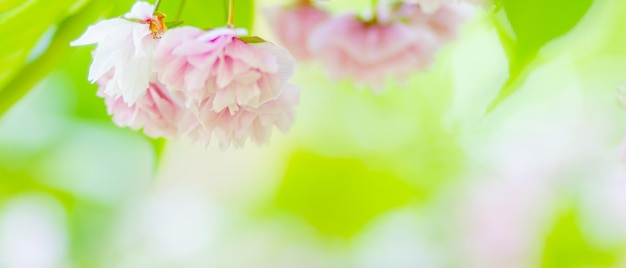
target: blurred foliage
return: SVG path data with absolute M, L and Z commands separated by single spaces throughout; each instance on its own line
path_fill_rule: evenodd
M 491 103 L 487 109 L 488 113 L 493 110 L 503 101 L 518 89 L 531 71 L 525 69 L 536 58 L 539 51 L 542 47 L 572 30 L 585 15 L 594 1 L 590 0 L 578 0 L 574 1 L 566 0 L 502 0 L 498 3 L 503 7 L 497 12 L 503 12 L 506 17 L 500 16 L 496 22 L 502 42 L 509 60 L 509 78 L 497 96 Z
M 322 234 L 349 238 L 361 230 L 363 226 L 376 216 L 388 210 L 405 204 L 420 194 L 405 181 L 384 170 L 373 170 L 358 159 L 337 158 L 327 157 L 310 153 L 299 152 L 292 156 L 276 197 L 277 207 L 301 216 L 317 229 Z
M 74 3 L 71 1 L 40 1 L 32 0 L 30 1 L 9 1 L 5 6 L 13 8 L 0 14 L 0 36 L 11 36 L 11 42 L 3 42 L 0 45 L 0 63 L 3 67 L 0 71 L 0 94 L 4 91 L 4 86 L 19 73 L 26 62 L 29 54 L 44 32 L 68 16 L 70 8 Z
M 131 0 L 114 0 L 41 1 L 37 0 L 21 1 L 0 1 L 0 34 L 10 39 L 0 44 L 0 92 L 0 117 L 32 89 L 46 78 L 59 81 L 58 90 L 69 103 L 67 108 L 76 123 L 66 127 L 65 134 L 79 132 L 83 126 L 90 126 L 92 122 L 128 136 L 147 140 L 152 144 L 157 162 L 166 144 L 163 139 L 152 139 L 128 130 L 121 130 L 111 122 L 102 99 L 96 96 L 96 86 L 88 83 L 87 76 L 93 47 L 72 48 L 68 44 L 82 34 L 89 25 L 101 19 L 119 16 L 127 12 L 135 1 Z M 64 186 L 49 181 L 54 175 L 41 171 L 46 169 L 47 161 L 66 146 L 67 140 L 50 138 L 51 145 L 42 146 L 29 153 L 19 144 L 0 144 L 0 155 L 10 152 L 25 154 L 19 157 L 0 157 L 0 207 L 7 200 L 26 192 L 37 192 L 50 194 L 63 204 L 68 214 L 68 228 L 71 232 L 70 249 L 74 267 L 98 267 L 99 255 L 103 250 L 102 241 L 106 240 L 118 204 L 89 199 Z M 215 1 L 187 0 L 181 19 L 187 24 L 205 28 L 225 25 L 227 1 Z M 252 25 L 254 5 L 252 0 L 237 0 L 236 24 L 250 29 Z M 161 8 L 172 20 L 177 11 L 179 1 L 163 1 Z M 83 158 L 84 162 L 93 163 L 99 161 L 92 158 Z M 128 151 L 119 150 L 112 153 L 127 155 Z M 136 150 L 137 146 L 124 148 L 126 150 Z
M 579 225 L 580 219 L 577 210 L 571 208 L 564 211 L 560 214 L 548 235 L 543 250 L 543 259 L 541 268 L 566 268 L 605 267 L 614 267 L 618 263 L 619 249 L 605 249 L 592 245 L 584 235 L 582 230 Z
M 102 100 L 95 95 L 96 87 L 86 80 L 92 47 L 69 48 L 68 44 L 98 19 L 118 16 L 127 12 L 134 0 L 26 1 L 0 0 L 0 34 L 11 38 L 0 45 L 0 116 L 41 81 L 51 82 L 51 95 L 39 96 L 49 102 L 31 102 L 27 108 L 38 112 L 19 116 L 15 125 L 26 125 L 25 129 L 45 136 L 45 141 L 36 140 L 31 148 L 21 143 L 0 143 L 0 207 L 7 200 L 28 192 L 46 193 L 58 200 L 66 208 L 70 241 L 71 267 L 98 267 L 116 216 L 128 203 L 127 194 L 145 191 L 148 186 L 136 181 L 145 174 L 136 171 L 146 168 L 138 160 L 155 156 L 157 161 L 164 148 L 164 139 L 153 140 L 127 129 L 119 129 L 111 123 Z M 326 237 L 352 239 L 358 236 L 374 218 L 408 204 L 430 205 L 448 185 L 458 186 L 470 160 L 454 123 L 446 122 L 455 85 L 446 57 L 439 57 L 437 67 L 409 82 L 410 89 L 403 91 L 395 89 L 379 95 L 357 90 L 351 85 L 324 84 L 325 80 L 306 72 L 312 81 L 306 81 L 298 120 L 304 122 L 289 134 L 297 137 L 295 153 L 286 156 L 285 173 L 279 180 L 276 193 L 269 201 L 277 210 L 300 217 Z M 492 110 L 514 92 L 531 72 L 540 50 L 575 27 L 591 7 L 594 0 L 503 0 L 495 14 L 501 41 L 509 60 L 509 79 L 488 110 Z M 610 267 L 619 263 L 620 249 L 605 249 L 593 244 L 579 224 L 580 211 L 573 208 L 563 211 L 549 231 L 543 246 L 542 266 L 547 268 L 576 267 Z M 187 0 L 180 19 L 186 24 L 206 28 L 223 26 L 226 19 L 226 1 Z M 252 0 L 237 0 L 235 24 L 251 29 L 255 11 Z M 163 0 L 161 11 L 168 15 L 166 20 L 175 21 L 180 1 Z M 353 0 L 328 2 L 337 10 L 369 4 Z M 624 54 L 625 37 L 618 42 L 607 42 L 606 50 Z M 626 18 L 621 16 L 622 25 L 616 32 L 626 30 Z M 58 105 L 59 111 L 36 108 Z M 104 191 L 104 197 L 93 194 L 94 189 Z M 23 119 L 33 119 L 35 128 Z M 58 122 L 47 116 L 63 117 Z M 275 164 L 275 158 L 269 157 L 268 163 Z M 151 147 L 155 155 L 145 154 Z M 32 133 L 18 133 L 18 138 Z M 46 122 L 51 125 L 35 127 Z
M 70 53 L 71 49 L 68 45 L 76 36 L 82 33 L 84 24 L 92 21 L 108 13 L 112 6 L 110 1 L 98 0 L 92 0 L 84 9 L 77 13 L 66 18 L 58 25 L 58 29 L 53 29 L 55 33 L 52 39 L 44 53 L 36 59 L 28 63 L 22 67 L 22 71 L 16 74 L 0 93 L 0 115 L 4 113 L 12 104 L 16 102 L 33 87 L 50 73 L 58 67 L 61 63 Z
M 177 13 L 181 2 L 184 2 L 184 7 L 181 13 L 180 20 L 184 21 L 184 25 L 191 25 L 202 28 L 207 28 L 224 27 L 227 19 L 228 7 L 228 0 L 214 0 L 210 1 L 200 0 L 194 0 L 174 1 L 162 0 L 160 10 L 168 15 L 166 21 L 179 19 L 174 17 Z M 252 32 L 254 17 L 254 0 L 237 0 L 235 3 L 235 26 L 245 28 Z

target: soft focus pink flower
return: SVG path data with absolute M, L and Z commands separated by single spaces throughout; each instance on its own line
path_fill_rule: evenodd
M 459 202 L 461 214 L 459 219 L 454 220 L 460 224 L 460 247 L 463 257 L 464 267 L 472 268 L 521 267 L 530 267 L 538 257 L 535 249 L 541 245 L 543 237 L 542 232 L 547 225 L 546 216 L 553 212 L 554 207 L 552 190 L 551 186 L 540 179 L 529 177 L 518 177 L 505 175 L 496 179 L 483 179 L 472 184 Z
M 257 108 L 263 104 L 278 97 L 287 86 L 287 82 L 294 73 L 295 62 L 287 50 L 276 46 L 268 42 L 246 43 L 237 37 L 243 32 L 230 28 L 221 28 L 204 32 L 198 29 L 190 27 L 183 27 L 167 31 L 155 52 L 155 58 L 159 80 L 173 90 L 180 91 L 188 97 L 187 104 L 198 104 L 206 101 L 210 96 L 212 109 L 217 113 L 227 108 L 232 115 L 242 106 Z
M 78 39 L 70 43 L 74 46 L 94 44 L 98 44 L 93 53 L 93 61 L 90 67 L 88 79 L 93 83 L 112 72 L 111 80 L 103 90 L 108 95 L 115 97 L 121 97 L 123 101 L 131 105 L 146 92 L 153 72 L 152 65 L 152 53 L 158 41 L 152 38 L 149 26 L 154 7 L 146 2 L 136 2 L 129 13 L 125 14 L 123 18 L 115 18 L 102 21 L 88 28 L 86 32 Z
M 488 0 L 411 0 L 405 2 L 413 4 L 418 4 L 425 13 L 429 14 L 437 12 L 440 8 L 446 5 L 451 4 L 464 4 L 464 3 L 481 6 L 487 6 L 492 1 Z
M 430 13 L 424 11 L 424 9 L 417 5 L 405 4 L 400 7 L 395 11 L 394 15 L 406 20 L 412 27 L 426 28 L 432 32 L 437 37 L 440 42 L 447 42 L 454 39 L 463 25 L 474 13 L 475 8 L 471 5 L 464 3 L 456 3 L 452 4 L 444 4 L 435 11 Z
M 163 85 L 155 81 L 151 81 L 146 89 L 146 94 L 137 99 L 135 103 L 130 106 L 119 97 L 106 93 L 105 89 L 109 83 L 114 82 L 109 77 L 104 77 L 97 81 L 99 88 L 97 95 L 105 99 L 109 115 L 113 115 L 113 121 L 118 125 L 124 127 L 129 127 L 134 130 L 142 129 L 145 134 L 154 138 L 159 137 L 176 138 L 187 129 L 193 127 L 193 125 L 187 127 L 181 123 L 186 122 L 184 117 L 186 112 L 182 110 L 181 101 L 171 95 Z
M 398 16 L 404 19 L 406 19 L 411 26 L 420 28 L 425 27 L 435 34 L 440 42 L 446 42 L 454 39 L 457 35 L 460 29 L 464 24 L 474 13 L 475 9 L 472 5 L 465 3 L 451 3 L 442 5 L 432 12 L 426 12 L 423 8 L 418 5 L 412 4 L 404 4 L 397 9 L 392 15 Z
M 268 142 L 273 127 L 276 127 L 284 133 L 288 131 L 294 120 L 294 108 L 299 102 L 299 89 L 293 86 L 289 85 L 283 91 L 280 96 L 257 107 L 244 106 L 240 106 L 234 114 L 225 109 L 217 113 L 212 106 L 213 101 L 209 98 L 201 105 L 198 114 L 201 124 L 205 131 L 212 132 L 222 148 L 228 147 L 232 144 L 236 147 L 242 147 L 248 139 L 258 145 L 262 145 Z
M 347 14 L 330 20 L 318 28 L 311 37 L 309 45 L 312 52 L 324 63 L 330 75 L 335 78 L 347 78 L 354 79 L 357 85 L 367 85 L 379 91 L 384 88 L 386 78 L 391 76 L 402 79 L 418 70 L 426 69 L 431 63 L 438 46 L 436 38 L 427 28 L 414 28 L 400 21 L 383 22 L 379 21 L 364 21 L 354 14 Z
M 312 58 L 312 54 L 309 51 L 307 44 L 312 32 L 321 24 L 330 18 L 330 14 L 314 6 L 310 3 L 298 3 L 285 7 L 275 7 L 267 10 L 267 18 L 280 44 L 284 45 L 292 54 L 297 60 L 308 60 Z

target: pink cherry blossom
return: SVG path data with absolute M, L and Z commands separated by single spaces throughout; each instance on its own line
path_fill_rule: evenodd
M 460 29 L 468 19 L 473 16 L 475 9 L 472 5 L 465 3 L 448 3 L 440 5 L 435 11 L 428 12 L 419 5 L 411 4 L 403 4 L 392 13 L 392 16 L 397 16 L 408 21 L 409 25 L 412 27 L 423 28 L 425 27 L 431 31 L 438 39 L 442 43 L 453 40 L 457 35 Z
M 232 115 L 242 106 L 256 108 L 280 95 L 294 72 L 295 61 L 286 49 L 278 47 L 268 42 L 262 42 L 246 43 L 237 37 L 246 32 L 232 28 L 221 28 L 208 31 L 204 31 L 190 27 L 183 27 L 167 31 L 155 52 L 155 61 L 158 68 L 158 79 L 172 90 L 181 92 L 188 97 L 187 104 L 199 104 L 210 98 L 212 109 L 217 113 L 227 108 Z
M 553 189 L 550 184 L 538 178 L 513 176 L 508 174 L 492 179 L 483 179 L 476 181 L 461 195 L 460 210 L 459 218 L 453 220 L 459 223 L 461 232 L 459 244 L 463 257 L 464 267 L 531 267 L 531 263 L 537 258 L 535 249 L 540 246 L 543 238 L 541 232 L 547 223 L 545 217 L 554 211 Z
M 413 4 L 418 4 L 425 13 L 430 14 L 437 12 L 442 7 L 446 5 L 453 4 L 469 4 L 482 6 L 486 6 L 492 1 L 488 0 L 411 0 L 405 2 Z
M 132 105 L 135 101 L 144 95 L 153 74 L 152 63 L 152 53 L 158 41 L 152 38 L 149 24 L 155 7 L 145 2 L 136 2 L 129 13 L 125 14 L 123 18 L 115 18 L 102 21 L 88 28 L 86 32 L 78 39 L 70 43 L 74 46 L 94 44 L 98 44 L 93 53 L 93 61 L 90 67 L 88 79 L 93 83 L 112 72 L 112 77 L 104 90 L 106 94 L 115 97 L 121 97 L 128 105 Z
M 134 130 L 142 129 L 145 134 L 153 138 L 160 137 L 174 138 L 179 136 L 187 128 L 192 128 L 180 123 L 185 122 L 184 117 L 186 112 L 182 110 L 181 101 L 177 98 L 169 93 L 163 85 L 156 81 L 151 81 L 146 89 L 146 93 L 135 101 L 131 106 L 124 102 L 122 98 L 106 93 L 106 87 L 114 81 L 106 76 L 97 81 L 99 88 L 97 95 L 105 99 L 105 101 L 109 115 L 113 115 L 113 122 L 122 127 L 129 127 Z
M 185 127 L 184 135 L 200 143 L 208 145 L 211 139 L 216 138 L 222 148 L 230 146 L 242 147 L 248 139 L 260 145 L 266 143 L 274 126 L 283 131 L 287 130 L 293 121 L 294 108 L 298 102 L 299 90 L 286 82 L 292 76 L 295 63 L 287 50 L 260 39 L 240 38 L 246 31 L 232 28 L 222 28 L 206 31 L 191 27 L 183 27 L 166 31 L 155 52 L 155 61 L 158 79 L 174 93 L 184 98 L 183 106 L 196 118 L 184 117 L 182 123 Z M 250 44 L 241 40 L 252 40 Z
M 299 89 L 289 84 L 278 97 L 257 107 L 243 106 L 238 107 L 234 114 L 225 109 L 217 113 L 212 106 L 213 102 L 211 98 L 205 100 L 200 106 L 198 114 L 202 129 L 196 133 L 200 133 L 199 138 L 204 138 L 206 143 L 210 132 L 218 140 L 220 147 L 225 148 L 231 145 L 238 147 L 242 147 L 248 139 L 260 146 L 267 143 L 271 134 L 273 127 L 276 127 L 285 134 L 292 125 L 294 118 L 294 107 L 299 103 Z
M 311 36 L 309 46 L 311 50 L 325 65 L 330 75 L 335 78 L 347 78 L 354 79 L 355 83 L 362 86 L 370 86 L 379 92 L 384 88 L 386 78 L 391 77 L 403 79 L 416 71 L 428 68 L 438 47 L 437 38 L 426 28 L 414 28 L 400 21 L 364 21 L 354 14 L 346 14 L 330 20 L 318 28 Z
M 284 45 L 293 55 L 297 60 L 308 60 L 312 58 L 312 54 L 309 52 L 307 44 L 312 32 L 321 24 L 330 18 L 330 14 L 314 6 L 310 2 L 300 3 L 285 7 L 275 7 L 267 10 L 267 17 L 271 27 L 274 31 L 276 37 L 280 44 Z

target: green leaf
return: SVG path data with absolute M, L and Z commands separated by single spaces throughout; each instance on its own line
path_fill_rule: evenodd
M 542 267 L 547 268 L 559 268 L 566 267 L 570 268 L 597 267 L 613 267 L 616 263 L 620 250 L 618 249 L 602 249 L 596 248 L 586 241 L 578 222 L 578 218 L 576 213 L 572 208 L 562 214 L 558 219 L 552 230 L 548 235 L 544 247 L 543 254 Z
M 303 217 L 321 233 L 332 236 L 349 237 L 358 232 L 368 221 L 390 209 L 405 204 L 415 197 L 418 192 L 404 181 L 384 170 L 379 171 L 371 169 L 358 159 L 340 158 L 332 158 L 310 153 L 298 153 L 292 156 L 277 195 L 277 207 Z
M 165 13 L 168 19 L 185 21 L 185 24 L 205 29 L 226 26 L 228 7 L 228 0 L 211 0 L 213 1 L 199 0 L 169 1 L 163 0 L 158 11 Z M 245 28 L 251 31 L 254 19 L 254 0 L 237 0 L 235 3 L 235 26 Z M 180 17 L 177 17 L 180 4 L 185 3 Z
M 168 29 L 169 28 L 174 28 L 183 24 L 184 22 L 185 21 L 177 20 L 176 21 L 172 21 L 166 22 L 165 23 Z
M 237 38 L 245 43 L 262 43 L 267 41 L 257 36 L 242 36 Z
M 7 85 L 4 90 L 0 91 L 0 116 L 5 112 L 34 86 L 59 66 L 72 50 L 68 44 L 82 33 L 88 25 L 109 11 L 113 4 L 109 1 L 103 0 L 93 0 L 84 10 L 69 17 L 61 23 L 46 52 L 37 59 L 22 68 L 18 68 L 19 74 L 12 79 Z
M 544 45 L 565 34 L 575 27 L 591 6 L 594 0 L 502 0 L 501 5 L 504 13 L 495 20 L 499 34 L 509 61 L 509 78 L 497 96 L 488 107 L 487 112 L 494 110 L 499 104 L 511 95 L 523 84 L 530 72 L 529 65 L 535 61 L 539 51 Z M 508 18 L 508 22 L 503 20 L 504 15 Z M 509 29 L 513 31 L 513 37 L 509 31 Z
M 0 3 L 0 13 L 3 13 L 16 8 L 21 4 L 28 4 L 21 0 L 1 0 Z
M 166 139 L 162 138 L 149 138 L 146 136 L 151 145 L 153 149 L 154 157 L 154 168 L 155 174 L 158 170 L 158 168 L 162 159 L 162 155 L 164 151 L 167 141 Z
M 45 31 L 49 29 L 52 25 L 63 19 L 67 14 L 75 3 L 75 1 L 40 1 L 32 0 L 16 6 L 12 1 L 5 5 L 13 9 L 0 13 L 0 35 L 10 41 L 0 42 L 0 78 L 0 91 L 18 73 L 20 69 L 26 62 L 28 54 Z
M 569 31 L 580 21 L 592 4 L 593 0 L 579 0 L 575 1 L 567 0 L 503 0 L 503 7 L 505 11 L 518 40 L 518 56 L 522 57 L 534 54 L 544 45 L 554 39 L 561 36 Z

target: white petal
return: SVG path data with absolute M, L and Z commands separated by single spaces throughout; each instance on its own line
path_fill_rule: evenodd
M 92 83 L 99 79 L 106 74 L 115 66 L 115 62 L 113 61 L 116 57 L 114 52 L 102 52 L 97 49 L 94 53 L 94 59 L 89 69 L 88 80 L 92 82 Z
M 118 69 L 119 65 L 116 68 L 115 78 L 119 79 L 120 88 L 120 92 L 125 102 L 131 105 L 140 97 L 144 95 L 148 87 L 151 71 L 150 66 L 150 62 L 143 59 L 133 60 L 128 61 L 127 65 Z
M 133 36 L 132 36 L 135 49 L 134 57 L 145 57 L 146 55 L 143 50 L 144 40 L 142 40 L 151 34 L 151 33 L 147 24 L 136 24 L 133 29 Z
M 115 35 L 121 34 L 119 29 L 135 25 L 133 23 L 123 19 L 115 18 L 113 19 L 105 20 L 98 23 L 92 26 L 89 26 L 84 34 L 76 40 L 70 43 L 71 46 L 78 46 L 98 43 L 108 39 Z
M 215 112 L 219 112 L 223 110 L 225 108 L 230 106 L 234 104 L 236 104 L 236 92 L 233 90 L 219 90 L 215 95 L 215 97 L 213 101 L 213 109 Z
M 212 40 L 220 36 L 240 36 L 247 35 L 248 31 L 244 28 L 235 28 L 225 27 L 221 27 L 219 28 L 215 28 L 208 31 L 197 39 L 200 41 L 205 41 Z
M 124 17 L 130 19 L 134 19 L 145 20 L 151 18 L 153 13 L 154 13 L 154 6 L 146 2 L 143 2 L 139 1 L 134 4 L 130 11 L 124 15 Z

